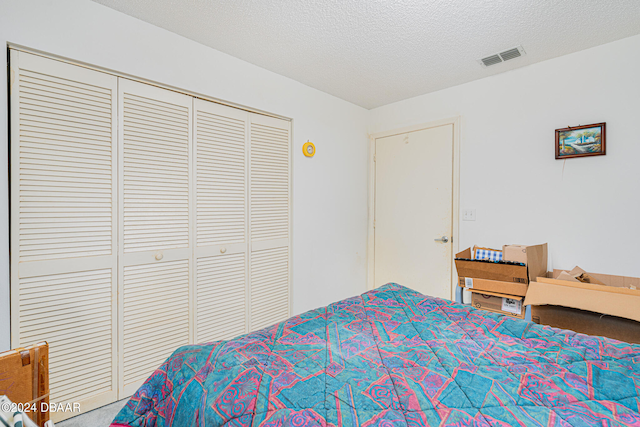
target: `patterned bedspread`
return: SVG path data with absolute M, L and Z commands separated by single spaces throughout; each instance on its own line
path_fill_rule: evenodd
M 420 294 L 398 285 L 389 284 L 377 289 L 292 318 L 274 326 L 227 341 L 181 347 L 154 373 L 130 400 L 113 422 L 112 426 L 266 426 L 270 427 L 439 426 L 640 426 L 640 346 L 538 325 Z

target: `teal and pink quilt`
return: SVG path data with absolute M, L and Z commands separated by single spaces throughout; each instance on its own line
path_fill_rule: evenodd
M 113 421 L 112 427 L 224 426 L 233 427 L 334 427 L 493 426 L 640 426 L 640 346 L 538 325 L 436 298 L 428 297 L 396 284 L 389 284 L 365 294 L 296 316 L 276 325 L 229 340 L 181 347 L 146 381 Z

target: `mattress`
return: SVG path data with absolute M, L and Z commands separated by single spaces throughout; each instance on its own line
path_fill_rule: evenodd
M 267 426 L 272 427 L 439 426 L 640 426 L 640 346 L 543 326 L 420 294 L 397 284 L 389 284 L 372 291 L 291 318 L 279 324 L 226 341 L 181 347 L 155 371 L 115 418 L 111 426 Z

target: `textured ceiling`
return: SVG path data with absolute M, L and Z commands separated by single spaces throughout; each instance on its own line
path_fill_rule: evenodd
M 267 69 L 364 107 L 371 108 L 474 80 L 640 33 L 640 0 L 314 0 L 93 0 L 100 3 Z M 528 55 L 488 68 L 481 68 L 476 59 L 522 44 Z

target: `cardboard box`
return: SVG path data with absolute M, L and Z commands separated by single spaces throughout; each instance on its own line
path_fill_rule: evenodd
M 619 317 L 606 315 L 578 309 L 552 305 L 542 305 L 538 306 L 532 306 L 532 321 L 536 323 L 573 331 L 590 335 L 603 336 L 630 343 L 640 344 L 640 322 Z
M 522 302 L 523 297 L 519 296 L 506 295 L 492 292 L 480 291 L 472 289 L 472 306 L 480 309 L 514 317 L 524 319 L 525 315 L 525 311 Z
M 471 260 L 471 247 L 457 254 L 455 262 L 457 271 L 459 277 L 463 277 L 474 278 L 508 282 L 523 283 L 528 283 L 527 267 L 522 265 L 505 264 L 486 261 L 479 261 Z
M 640 322 L 640 290 L 636 290 L 577 282 L 572 282 L 541 277 L 537 281 L 530 284 L 525 301 L 525 305 L 556 305 L 573 308 L 630 319 Z
M 532 316 L 535 312 L 540 323 L 594 335 L 600 335 L 632 342 L 629 338 L 635 339 L 640 332 L 640 299 L 640 278 L 587 273 L 601 284 L 585 283 L 578 281 L 560 280 L 564 276 L 562 270 L 554 270 L 553 278 L 539 277 L 536 282 L 530 283 L 524 305 L 532 305 Z M 549 306 L 559 306 L 567 309 L 558 309 L 540 308 Z M 568 275 L 575 278 L 576 271 L 572 270 Z
M 503 253 L 503 260 L 508 261 L 525 263 L 525 265 L 527 261 L 527 257 L 526 250 L 527 246 L 521 245 L 504 245 L 502 249 Z
M 480 291 L 489 291 L 507 295 L 526 296 L 528 285 L 523 283 L 508 282 L 466 277 L 459 277 L 459 286 Z
M 548 255 L 547 244 L 530 246 L 516 245 L 505 245 L 503 248 L 503 260 L 524 263 L 525 265 L 518 265 L 471 260 L 472 256 L 471 247 L 457 254 L 455 262 L 457 271 L 459 277 L 463 277 L 483 279 L 507 282 L 524 283 L 528 283 L 535 280 L 536 277 L 547 275 L 547 259 Z M 517 259 L 511 259 L 505 258 L 505 250 L 508 257 Z
M 548 250 L 546 242 L 545 244 L 535 245 L 507 245 L 503 246 L 503 260 L 508 261 L 524 263 L 527 267 L 527 274 L 530 282 L 535 281 L 537 277 L 547 275 L 547 268 Z
M 48 344 L 44 342 L 30 347 L 14 349 L 0 354 L 0 395 L 6 395 L 12 402 L 31 405 L 35 403 L 37 408 L 41 409 L 41 403 L 46 403 L 48 408 L 49 398 Z M 49 414 L 48 410 L 44 412 L 39 411 L 26 413 L 38 426 L 44 426 L 45 422 L 49 420 Z
M 471 259 L 471 247 L 457 254 L 455 262 L 459 280 L 459 286 L 478 290 L 489 291 L 508 295 L 525 296 L 527 292 L 527 284 L 538 276 L 547 274 L 547 243 L 533 246 L 515 245 L 503 245 L 503 260 L 521 263 L 526 265 L 517 265 L 502 263 L 475 261 Z M 512 259 L 505 259 L 505 252 L 507 256 Z
M 560 273 L 556 276 L 551 277 L 561 280 L 566 280 L 575 282 L 592 283 L 590 284 L 606 285 L 602 281 L 598 280 L 595 276 L 591 275 L 579 267 L 576 266 L 573 270 L 569 271 L 569 272 L 561 270 L 553 270 Z
M 630 289 L 640 289 L 640 278 L 625 276 L 608 275 L 604 274 L 594 273 L 588 273 L 590 277 L 594 278 L 602 284 L 606 286 L 620 287 Z M 546 277 L 552 278 L 559 279 L 559 275 L 563 272 L 567 272 L 564 270 L 555 269 Z M 573 272 L 580 268 L 577 267 L 570 271 Z

